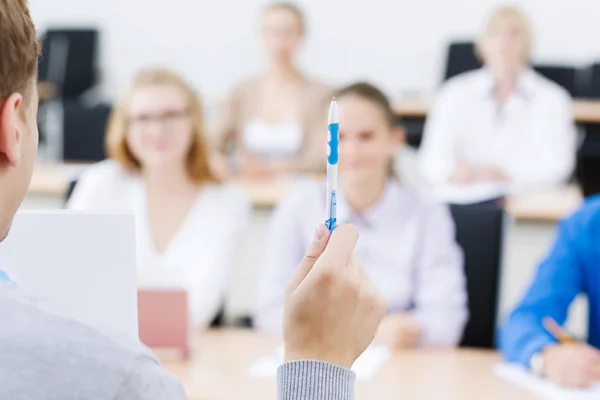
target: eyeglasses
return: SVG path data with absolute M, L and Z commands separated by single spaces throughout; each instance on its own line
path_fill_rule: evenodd
M 186 119 L 191 112 L 187 109 L 182 110 L 171 110 L 160 113 L 152 114 L 140 114 L 129 117 L 129 123 L 136 128 L 142 128 L 147 127 L 155 123 L 165 126 L 174 126 Z

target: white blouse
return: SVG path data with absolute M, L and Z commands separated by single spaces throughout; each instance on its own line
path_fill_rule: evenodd
M 249 151 L 260 156 L 266 161 L 281 161 L 299 154 L 302 147 L 303 139 L 303 135 L 302 126 L 295 124 L 286 124 L 272 125 L 257 119 L 253 119 L 248 122 L 244 128 L 243 137 L 244 147 Z
M 355 251 L 374 283 L 388 299 L 388 313 L 409 312 L 420 322 L 423 331 L 421 346 L 452 346 L 459 343 L 468 314 L 466 289 L 462 253 L 454 238 L 455 232 L 453 220 L 447 207 L 432 200 L 396 180 L 390 180 L 378 202 L 365 213 L 355 214 L 345 202 L 343 193 L 339 191 L 337 215 L 339 221 L 352 223 L 358 228 L 360 235 Z M 281 334 L 285 287 L 286 283 L 295 271 L 313 237 L 316 224 L 324 222 L 325 194 L 325 183 L 312 181 L 301 184 L 279 204 L 273 216 L 268 243 L 266 266 L 260 281 L 255 323 L 259 330 Z
M 460 202 L 479 201 L 535 186 L 555 185 L 565 182 L 573 171 L 575 161 L 577 137 L 572 114 L 572 101 L 568 93 L 561 87 L 529 68 L 523 71 L 518 81 L 516 90 L 503 105 L 499 105 L 493 94 L 493 77 L 486 68 L 453 77 L 445 84 L 431 110 L 426 123 L 423 141 L 419 153 L 421 171 L 433 186 L 443 200 Z M 509 175 L 510 184 L 483 182 L 466 185 L 454 185 L 449 183 L 449 178 L 461 160 L 474 165 L 495 166 Z
M 208 184 L 202 188 L 186 219 L 171 240 L 163 253 L 157 252 L 151 240 L 143 182 L 138 176 L 127 173 L 115 161 L 107 160 L 90 167 L 81 176 L 67 205 L 68 209 L 107 211 L 132 211 L 136 216 L 137 262 L 138 283 L 141 288 L 179 288 L 188 290 L 191 323 L 195 326 L 203 327 L 210 324 L 223 305 L 231 271 L 234 265 L 238 248 L 250 215 L 250 205 L 243 193 L 233 186 L 222 184 Z

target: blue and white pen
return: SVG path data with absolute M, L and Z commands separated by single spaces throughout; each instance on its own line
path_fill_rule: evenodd
M 335 97 L 332 100 L 329 111 L 328 124 L 327 168 L 327 194 L 326 215 L 325 226 L 331 231 L 333 231 L 337 222 L 336 216 L 337 202 L 337 186 L 338 164 L 339 132 L 339 121 L 338 106 Z

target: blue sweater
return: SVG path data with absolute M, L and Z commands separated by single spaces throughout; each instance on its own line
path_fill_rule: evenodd
M 501 351 L 508 361 L 516 362 L 528 367 L 533 355 L 556 341 L 542 326 L 543 317 L 549 316 L 553 318 L 561 325 L 565 323 L 569 306 L 576 296 L 582 293 L 587 295 L 589 303 L 589 330 L 588 343 L 600 349 L 600 194 L 588 198 L 582 206 L 572 215 L 560 223 L 552 249 L 539 266 L 533 281 L 521 302 L 511 314 L 499 333 L 499 343 Z

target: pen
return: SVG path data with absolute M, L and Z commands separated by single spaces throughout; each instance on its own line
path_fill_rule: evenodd
M 558 324 L 553 318 L 549 317 L 545 317 L 543 320 L 543 324 L 544 328 L 562 344 L 572 343 L 576 343 L 577 341 L 574 336 L 565 329 Z
M 330 106 L 328 119 L 327 174 L 327 191 L 326 216 L 325 225 L 331 232 L 335 228 L 337 221 L 336 217 L 337 201 L 336 197 L 337 187 L 338 158 L 339 138 L 339 119 L 337 102 L 334 96 Z

